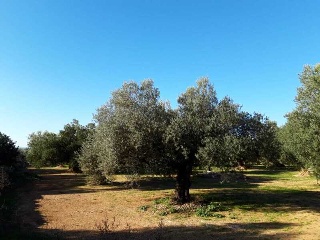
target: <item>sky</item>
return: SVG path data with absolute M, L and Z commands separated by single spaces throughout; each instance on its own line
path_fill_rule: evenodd
M 202 77 L 208 77 L 215 88 L 219 99 L 228 96 L 250 113 L 257 112 L 264 114 L 282 126 L 286 121 L 284 115 L 295 108 L 294 97 L 300 84 L 298 75 L 306 64 L 314 65 L 320 61 L 320 1 L 316 0 L 191 0 L 27 0 L 0 0 L 0 131 L 15 141 L 17 146 L 26 147 L 29 134 L 38 131 L 57 132 L 74 119 L 78 119 L 83 126 L 91 122 L 96 110 L 110 98 L 111 92 L 121 87 L 124 82 L 133 80 L 139 82 L 145 79 L 153 79 L 155 86 L 160 89 L 161 99 L 170 101 L 173 107 L 177 107 L 176 100 L 187 88 L 195 85 L 196 80 Z

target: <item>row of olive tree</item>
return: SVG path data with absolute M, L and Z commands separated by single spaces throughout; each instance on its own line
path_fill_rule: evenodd
M 52 166 L 60 164 L 68 164 L 71 169 L 78 172 L 79 168 L 77 161 L 76 154 L 79 152 L 82 145 L 90 133 L 92 133 L 94 128 L 94 124 L 89 124 L 86 126 L 81 126 L 77 120 L 74 120 L 70 123 L 65 125 L 63 130 L 61 130 L 58 134 L 45 131 L 46 132 L 42 132 L 32 133 L 29 137 L 27 152 L 26 157 L 28 162 L 32 165 L 38 167 L 48 166 Z
M 190 200 L 189 190 L 191 185 L 190 177 L 194 166 L 202 165 L 218 167 L 225 171 L 245 162 L 277 162 L 279 155 L 279 144 L 276 137 L 277 129 L 276 124 L 259 114 L 251 114 L 241 111 L 240 106 L 234 103 L 230 98 L 226 97 L 218 101 L 213 85 L 205 78 L 198 81 L 196 87 L 189 88 L 178 99 L 178 109 L 172 110 L 169 103 L 160 101 L 160 91 L 154 87 L 152 80 L 143 81 L 140 85 L 134 82 L 125 83 L 121 88 L 113 92 L 109 101 L 98 110 L 95 116 L 97 126 L 94 132 L 83 145 L 81 153 L 78 158 L 81 168 L 94 182 L 99 183 L 106 181 L 115 173 L 138 174 L 146 173 L 161 174 L 175 173 L 177 182 L 176 187 L 176 199 L 182 203 Z
M 310 169 L 315 175 L 318 181 L 320 177 L 320 64 L 318 64 L 313 67 L 308 65 L 304 67 L 303 71 L 300 75 L 301 88 L 298 88 L 297 95 L 295 99 L 296 104 L 296 108 L 287 115 L 287 122 L 280 130 L 279 135 L 282 145 L 282 158 L 286 161 L 294 164 L 306 169 Z

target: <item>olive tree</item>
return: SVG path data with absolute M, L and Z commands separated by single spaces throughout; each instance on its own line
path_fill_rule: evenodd
M 121 88 L 113 92 L 111 97 L 107 103 L 99 108 L 95 117 L 97 126 L 93 134 L 84 144 L 78 158 L 82 170 L 89 175 L 91 182 L 100 183 L 110 179 L 114 173 L 122 173 L 131 175 L 144 173 L 161 174 L 176 173 L 176 185 L 175 194 L 176 200 L 182 203 L 190 200 L 191 175 L 193 167 L 206 164 L 216 166 L 225 169 L 234 166 L 237 162 L 247 160 L 253 161 L 265 155 L 261 149 L 265 148 L 264 144 L 266 139 L 267 126 L 262 120 L 264 116 L 257 114 L 252 115 L 240 111 L 240 106 L 236 104 L 229 98 L 224 98 L 219 102 L 214 88 L 207 78 L 201 78 L 197 83 L 195 87 L 191 87 L 178 97 L 178 108 L 172 111 L 169 104 L 160 101 L 160 93 L 151 80 L 143 81 L 140 85 L 134 82 L 124 83 Z
M 158 89 L 154 87 L 152 80 L 145 80 L 140 85 L 134 82 L 124 83 L 122 87 L 112 93 L 112 96 L 106 104 L 99 108 L 95 118 L 97 123 L 97 127 L 92 137 L 86 144 L 79 157 L 79 161 L 82 169 L 86 174 L 95 171 L 95 174 L 101 174 L 107 178 L 114 173 L 119 172 L 131 175 L 145 173 L 163 173 L 170 170 L 167 164 L 164 136 L 167 126 L 170 120 L 169 115 L 169 106 L 160 100 L 160 93 Z M 96 165 L 89 165 L 94 161 Z
M 92 133 L 95 127 L 94 123 L 90 123 L 85 126 L 81 125 L 78 120 L 74 119 L 71 123 L 66 124 L 63 129 L 59 131 L 58 138 L 58 146 L 59 162 L 64 164 L 68 164 L 70 169 L 71 169 L 75 172 L 79 172 L 80 170 L 77 160 L 77 156 L 81 149 L 82 145 L 86 140 L 88 136 Z
M 27 152 L 26 157 L 29 162 L 34 166 L 38 167 L 47 166 L 53 166 L 59 164 L 68 164 L 71 169 L 78 172 L 78 165 L 76 159 L 76 157 L 81 148 L 83 143 L 89 135 L 93 132 L 94 124 L 89 124 L 86 126 L 81 126 L 77 120 L 74 120 L 70 123 L 65 125 L 63 129 L 58 134 L 46 131 L 42 132 L 41 131 L 34 133 L 30 134 L 28 144 Z
M 57 134 L 44 131 L 45 132 L 38 131 L 38 132 L 30 134 L 28 144 L 27 157 L 27 161 L 32 165 L 36 167 L 49 166 L 55 165 L 59 163 L 59 143 Z
M 313 66 L 306 65 L 299 76 L 301 84 L 297 91 L 297 95 L 295 99 L 296 107 L 291 113 L 287 114 L 287 118 L 288 120 L 284 130 L 282 141 L 285 148 L 289 150 L 293 153 L 298 162 L 302 163 L 303 166 L 312 170 L 317 178 L 318 180 L 320 177 L 320 105 L 320 64 Z
M 206 127 L 209 123 L 210 118 L 215 111 L 218 102 L 214 88 L 207 78 L 204 78 L 197 81 L 197 86 L 188 88 L 186 92 L 181 95 L 178 99 L 178 107 L 170 124 L 166 132 L 166 141 L 169 148 L 170 157 L 173 161 L 172 166 L 176 173 L 176 178 L 177 182 L 176 187 L 176 199 L 180 202 L 185 202 L 190 200 L 189 190 L 191 185 L 190 176 L 191 178 L 192 169 L 195 165 L 199 165 L 199 160 L 197 156 L 200 147 L 204 144 L 203 140 L 206 133 Z
M 13 166 L 16 164 L 17 158 L 19 155 L 19 149 L 15 146 L 15 142 L 12 141 L 10 137 L 5 134 L 0 132 L 0 165 L 5 166 Z
M 0 132 L 0 195 L 3 188 L 13 183 L 15 179 L 18 179 L 17 174 L 16 176 L 17 171 L 22 169 L 25 167 L 25 163 L 23 157 L 23 155 L 17 147 L 16 148 L 15 142 L 12 141 L 10 137 L 5 134 Z

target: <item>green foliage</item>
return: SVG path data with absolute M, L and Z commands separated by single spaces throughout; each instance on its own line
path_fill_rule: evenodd
M 301 166 L 311 169 L 317 178 L 318 179 L 320 175 L 320 153 L 320 90 L 320 64 L 313 67 L 311 66 L 305 66 L 300 76 L 301 87 L 298 88 L 296 99 L 296 107 L 292 112 L 287 115 L 287 124 L 282 128 L 280 136 L 284 151 L 284 155 L 285 157 L 289 156 Z
M 17 159 L 19 155 L 19 151 L 15 144 L 10 138 L 10 137 L 0 132 L 0 165 L 10 167 L 15 165 L 17 161 Z
M 94 131 L 94 124 L 89 124 L 86 126 L 81 126 L 77 120 L 73 120 L 73 122 L 64 126 L 64 129 L 57 134 L 48 132 L 47 131 L 43 132 L 32 133 L 29 137 L 28 148 L 26 158 L 32 165 L 36 167 L 49 166 L 53 166 L 59 164 L 69 164 L 69 167 L 75 171 L 79 171 L 79 168 L 76 157 L 82 146 L 83 142 L 87 139 L 88 135 Z
M 0 132 L 0 195 L 4 188 L 5 188 L 13 183 L 16 179 L 16 172 L 20 171 L 20 170 L 24 169 L 25 165 L 24 156 L 23 152 L 18 149 L 15 145 L 15 144 L 11 139 L 10 137 Z
M 45 131 L 46 132 L 42 132 L 32 133 L 29 137 L 27 156 L 27 160 L 28 160 L 30 164 L 36 167 L 47 166 L 58 164 L 59 160 L 59 153 L 58 155 L 59 145 L 58 138 L 56 134 Z
M 210 118 L 214 112 L 218 102 L 214 88 L 207 78 L 204 78 L 197 81 L 197 86 L 189 88 L 178 99 L 178 108 L 175 112 L 172 120 L 166 131 L 166 141 L 168 148 L 168 153 L 172 161 L 172 167 L 177 174 L 176 197 L 177 201 L 182 203 L 190 200 L 189 189 L 191 185 L 190 176 L 191 175 L 193 166 L 199 165 L 199 159 L 197 156 L 199 149 L 203 144 L 203 140 L 206 133 L 206 127 L 209 123 Z
M 59 132 L 59 140 L 60 144 L 59 155 L 59 161 L 62 163 L 69 164 L 69 168 L 76 172 L 80 172 L 80 168 L 76 158 L 78 153 L 79 153 L 83 143 L 85 142 L 88 136 L 93 133 L 95 126 L 91 123 L 86 126 L 80 125 L 78 121 L 74 119 L 71 123 L 64 126 L 64 129 Z
M 256 113 L 252 115 L 241 110 L 239 105 L 235 104 L 230 98 L 225 98 L 220 101 L 210 119 L 207 129 L 205 138 L 203 140 L 203 145 L 199 150 L 199 157 L 204 165 L 219 167 L 222 171 L 227 171 L 239 165 L 261 162 L 267 165 L 278 162 L 280 151 L 280 144 L 277 138 L 277 127 L 275 123 L 270 121 L 260 114 Z
M 174 204 L 174 203 L 171 198 L 167 197 L 163 198 L 159 198 L 154 200 L 154 208 L 155 212 L 161 216 L 165 216 L 169 214 L 177 213 L 178 211 L 178 210 Z
M 90 184 L 95 185 L 105 183 L 106 179 L 102 173 L 99 160 L 98 159 L 98 154 L 99 154 L 103 153 L 98 149 L 98 144 L 96 144 L 95 139 L 100 136 L 96 135 L 89 136 L 87 140 L 83 143 L 83 145 L 81 149 L 81 154 L 78 155 L 78 161 L 80 165 L 81 169 L 87 176 L 87 182 Z M 103 143 L 105 142 L 101 142 L 99 143 Z M 100 140 L 103 141 L 104 139 Z
M 171 203 L 171 199 L 168 197 L 164 197 L 166 198 L 159 198 L 154 200 L 154 203 L 157 204 L 163 204 L 167 205 Z
M 197 81 L 197 86 L 195 87 L 188 88 L 186 92 L 181 95 L 178 99 L 178 108 L 175 113 L 173 119 L 167 129 L 166 136 L 167 143 L 173 147 L 174 160 L 176 165 L 188 165 L 197 164 L 197 159 L 196 155 L 204 137 L 206 132 L 206 127 L 209 123 L 210 118 L 214 112 L 218 101 L 216 97 L 216 93 L 212 84 L 211 85 L 206 77 Z
M 123 83 L 123 87 L 112 93 L 112 98 L 104 105 L 99 109 L 95 117 L 98 125 L 92 137 L 85 144 L 79 156 L 79 160 L 82 170 L 89 175 L 94 174 L 101 174 L 101 176 L 107 178 L 117 172 L 123 173 L 128 175 L 133 174 L 149 173 L 158 174 L 166 174 L 170 173 L 165 153 L 164 134 L 167 125 L 170 119 L 168 114 L 169 106 L 159 100 L 160 94 L 159 90 L 153 86 L 152 80 L 146 80 L 139 84 L 133 82 Z
M 226 98 L 219 102 L 215 111 L 210 117 L 209 123 L 206 130 L 207 134 L 203 140 L 203 145 L 199 151 L 199 156 L 203 164 L 205 165 L 218 167 L 224 170 L 230 169 L 237 161 L 237 157 L 241 150 L 240 143 L 240 139 L 237 135 L 237 128 L 239 124 L 240 118 L 239 106 L 233 103 L 231 99 Z
M 259 159 L 262 164 L 268 167 L 274 166 L 275 167 L 282 166 L 287 162 L 281 162 L 281 155 L 282 147 L 279 138 L 279 129 L 276 123 L 268 120 L 267 118 L 263 118 L 261 122 L 261 126 L 260 131 L 258 131 L 259 136 L 258 137 L 258 145 Z
M 303 162 L 300 160 L 304 158 L 298 158 L 298 157 L 297 153 L 302 151 L 303 145 L 300 145 L 302 139 L 299 139 L 298 134 L 299 131 L 303 130 L 302 128 L 294 126 L 295 125 L 294 121 L 290 120 L 283 126 L 279 129 L 278 134 L 278 138 L 281 144 L 280 160 L 283 164 L 291 166 L 302 167 L 303 167 Z
M 211 217 L 222 218 L 225 216 L 214 212 L 226 211 L 227 209 L 219 203 L 215 202 L 211 202 L 207 205 L 201 206 L 196 209 L 196 215 L 200 217 Z

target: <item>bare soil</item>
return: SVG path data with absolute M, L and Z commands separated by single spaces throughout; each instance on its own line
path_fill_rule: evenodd
M 113 185 L 99 186 L 86 186 L 84 175 L 71 173 L 66 168 L 56 167 L 58 168 L 30 169 L 41 177 L 31 185 L 26 187 L 20 194 L 20 202 L 17 214 L 22 228 L 41 233 L 57 239 L 188 239 L 303 239 L 320 239 L 320 233 L 318 229 L 320 217 L 320 190 L 314 179 L 293 172 L 288 178 L 285 174 L 282 178 L 270 178 L 266 175 L 261 176 L 249 171 L 248 185 L 220 185 L 211 179 L 199 178 L 194 180 L 191 194 L 197 198 L 209 198 L 219 201 L 224 200 L 229 210 L 219 212 L 222 217 L 198 217 L 193 211 L 189 211 L 167 214 L 160 214 L 156 210 L 155 199 L 173 196 L 174 180 L 154 178 L 141 181 L 136 189 L 127 188 L 119 181 Z

